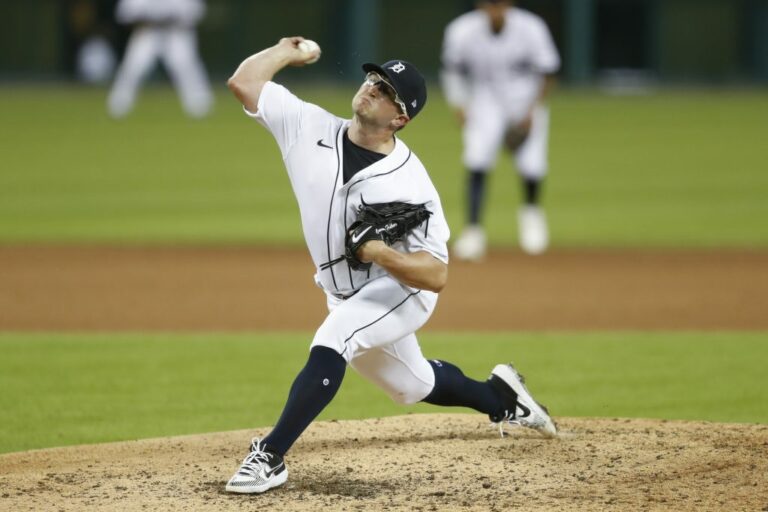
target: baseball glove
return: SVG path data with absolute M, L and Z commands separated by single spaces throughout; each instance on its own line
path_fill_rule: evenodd
M 428 220 L 432 212 L 428 210 L 424 204 L 414 204 L 402 202 L 396 202 L 369 204 L 362 200 L 362 205 L 358 208 L 357 219 L 348 229 L 345 240 L 345 255 L 322 265 L 321 269 L 327 268 L 344 259 L 353 270 L 369 270 L 372 263 L 364 263 L 358 259 L 357 252 L 364 243 L 373 240 L 381 240 L 389 246 L 404 239 L 407 234 L 426 221 L 425 236 L 428 228 Z
M 517 125 L 519 126 L 510 126 L 505 133 L 504 140 L 505 145 L 509 151 L 513 153 L 517 151 L 527 139 L 530 131 L 530 126 Z

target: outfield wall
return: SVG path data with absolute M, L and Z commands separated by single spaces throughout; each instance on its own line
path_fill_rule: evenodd
M 517 3 L 545 17 L 564 56 L 563 79 L 570 83 L 585 83 L 618 77 L 667 82 L 763 82 L 768 81 L 768 0 L 522 0 Z M 253 0 L 208 0 L 208 15 L 200 29 L 202 55 L 213 76 L 226 76 L 247 54 L 271 44 L 284 35 L 301 34 L 319 41 L 327 56 L 311 72 L 316 77 L 341 80 L 353 75 L 361 59 L 379 60 L 392 55 L 404 55 L 433 77 L 437 73 L 442 31 L 448 21 L 473 6 L 472 0 L 295 0 L 291 2 L 272 2 Z M 27 0 L 0 2 L 0 80 L 74 77 L 76 53 L 84 41 L 96 34 L 104 36 L 119 54 L 123 50 L 129 31 L 113 22 L 114 0 Z

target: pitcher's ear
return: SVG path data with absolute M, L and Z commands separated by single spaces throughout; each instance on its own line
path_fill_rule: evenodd
M 410 120 L 406 115 L 402 114 L 400 114 L 395 118 L 393 119 L 392 124 L 394 126 L 395 130 L 396 131 L 401 129 L 405 127 L 410 121 Z

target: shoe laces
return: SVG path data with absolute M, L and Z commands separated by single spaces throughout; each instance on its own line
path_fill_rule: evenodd
M 497 422 L 491 422 L 488 427 L 498 427 L 499 433 L 501 438 L 505 437 L 504 425 L 514 425 L 523 426 L 522 422 L 517 417 L 517 407 L 511 413 L 507 410 L 504 411 L 504 414 L 501 419 Z
M 504 413 L 498 422 L 491 422 L 490 426 L 498 426 L 500 435 L 503 439 L 505 433 L 504 430 L 505 425 L 535 428 L 532 421 L 533 417 L 529 408 L 524 406 L 523 407 L 519 400 L 512 411 L 504 410 Z
M 239 472 L 249 476 L 257 476 L 260 471 L 265 464 L 269 464 L 274 455 L 272 453 L 265 451 L 265 444 L 258 438 L 253 438 L 251 445 L 251 451 L 244 459 Z

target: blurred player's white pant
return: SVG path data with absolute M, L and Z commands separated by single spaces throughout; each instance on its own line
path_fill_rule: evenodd
M 315 335 L 312 345 L 329 347 L 340 353 L 359 374 L 381 388 L 396 402 L 406 404 L 416 403 L 426 397 L 434 386 L 434 373 L 429 363 L 422 354 L 415 333 L 430 317 L 437 303 L 437 294 L 425 291 L 414 293 L 389 276 L 385 276 L 369 283 L 353 296 L 343 301 L 328 294 L 329 314 Z
M 213 99 L 208 78 L 197 51 L 197 36 L 193 27 L 177 26 L 144 26 L 136 29 L 131 35 L 124 58 L 118 70 L 108 101 L 109 112 L 114 117 L 121 117 L 127 114 L 134 106 L 139 87 L 153 67 L 156 60 L 162 60 L 172 80 L 180 95 L 184 110 L 192 117 L 204 117 L 210 110 Z
M 463 133 L 464 150 L 463 163 L 467 169 L 490 171 L 494 166 L 508 127 L 520 120 L 513 119 L 496 104 L 489 103 L 475 105 L 468 111 Z M 549 125 L 549 108 L 544 105 L 537 105 L 533 111 L 532 123 L 529 135 L 515 153 L 515 163 L 520 174 L 527 178 L 541 179 L 545 176 L 548 169 L 547 153 Z

